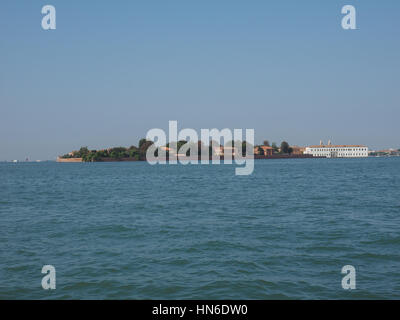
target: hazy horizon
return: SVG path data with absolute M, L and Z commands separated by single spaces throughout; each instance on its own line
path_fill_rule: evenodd
M 261 144 L 264 139 L 279 144 L 284 140 L 292 145 L 307 146 L 330 141 L 334 144 L 363 144 L 372 149 L 400 148 L 398 120 L 400 116 L 398 81 L 400 66 L 399 58 L 400 2 L 392 0 L 382 2 L 375 0 L 352 1 L 283 0 L 278 2 L 256 1 L 185 1 L 181 0 L 141 2 L 123 1 L 99 1 L 95 3 L 53 0 L 46 3 L 4 0 L 0 4 L 0 34 L 2 40 L 0 50 L 0 160 L 53 160 L 58 156 L 87 145 L 91 149 L 135 145 L 152 128 L 168 129 L 168 120 L 178 120 L 178 129 L 224 128 L 255 129 L 255 143 Z M 354 5 L 357 10 L 357 30 L 342 30 L 341 25 L 341 7 L 347 4 Z M 57 10 L 57 29 L 45 31 L 41 27 L 41 7 L 46 4 L 52 4 Z

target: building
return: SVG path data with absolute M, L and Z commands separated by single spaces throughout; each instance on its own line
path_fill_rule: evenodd
M 393 148 L 389 149 L 376 151 L 369 151 L 369 155 L 372 156 L 400 156 L 400 149 L 394 149 Z
M 176 150 L 172 148 L 164 146 L 161 146 L 160 149 L 166 152 L 168 152 L 172 154 L 176 154 Z
M 224 156 L 225 154 L 229 156 L 230 155 L 235 156 L 237 153 L 237 149 L 234 147 L 220 146 L 214 149 L 214 151 L 215 155 L 220 156 Z
M 331 145 L 329 140 L 328 145 L 324 145 L 321 140 L 320 145 L 316 145 L 310 146 L 305 148 L 304 154 L 310 154 L 314 156 L 332 158 L 351 158 L 368 157 L 368 147 L 361 145 Z
M 292 154 L 295 155 L 300 155 L 304 154 L 306 148 L 304 147 L 294 146 L 289 147 L 292 148 Z
M 261 148 L 262 149 L 264 153 L 262 154 L 265 156 L 272 156 L 273 154 L 273 148 L 269 146 L 258 146 L 254 147 L 254 153 L 255 155 L 259 155 L 260 153 L 259 148 Z

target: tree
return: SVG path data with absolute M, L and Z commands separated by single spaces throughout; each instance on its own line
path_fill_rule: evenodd
M 268 140 L 264 140 L 263 143 L 264 146 L 270 146 L 269 141 Z
M 96 152 L 97 158 L 105 158 L 109 157 L 108 151 L 106 150 L 100 150 Z
M 128 150 L 129 157 L 135 158 L 134 157 L 137 155 L 139 155 L 139 150 L 135 147 L 130 147 Z
M 98 161 L 99 159 L 98 155 L 97 150 L 93 150 L 89 151 L 88 149 L 86 152 L 86 147 L 82 148 L 81 148 L 78 153 L 80 153 L 83 162 L 91 162 Z
M 187 141 L 185 140 L 181 140 L 177 142 L 177 151 L 179 154 L 179 151 L 183 145 L 187 144 Z
M 275 142 L 273 142 L 271 147 L 272 147 L 274 152 L 276 153 L 279 152 L 279 148 L 277 146 Z
M 69 159 L 74 157 L 70 154 L 66 154 L 62 156 L 61 157 L 61 158 L 65 159 Z
M 289 153 L 289 144 L 285 141 L 284 140 L 281 144 L 281 153 L 285 153 L 285 154 Z
M 244 141 L 242 143 L 242 156 L 246 156 L 247 147 L 247 143 L 248 142 Z
M 117 147 L 110 149 L 110 150 L 109 154 L 111 158 L 116 159 L 120 159 L 125 158 L 129 156 L 129 153 L 125 147 Z
M 257 150 L 259 155 L 265 155 L 264 151 L 259 145 Z
M 206 154 L 207 147 L 204 144 L 200 139 L 197 143 L 198 156 L 200 160 L 200 158 L 201 156 L 204 151 L 204 154 Z
M 139 154 L 141 159 L 144 160 L 146 159 L 146 154 L 147 150 L 150 146 L 154 144 L 154 142 L 145 140 L 147 141 L 138 144 L 140 145 L 139 149 Z
M 147 142 L 148 141 L 144 138 L 141 138 L 143 139 L 140 139 L 139 144 L 139 150 L 143 145 L 143 144 Z
M 100 161 L 101 159 L 100 154 L 96 152 L 96 153 L 93 154 L 92 159 L 93 162 Z
M 75 154 L 77 158 L 83 157 L 90 153 L 90 150 L 89 152 L 88 147 L 81 147 L 79 151 Z
M 246 141 L 243 141 L 242 144 L 242 156 L 246 156 L 247 150 L 247 149 L 251 150 L 252 147 L 254 151 L 254 145 L 251 144 Z

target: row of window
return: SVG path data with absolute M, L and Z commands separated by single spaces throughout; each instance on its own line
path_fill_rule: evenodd
M 320 148 L 316 149 L 310 148 L 311 152 L 320 151 L 320 152 L 323 151 L 327 152 L 332 151 L 354 151 L 367 151 L 367 148 Z
M 368 154 L 366 152 L 362 153 L 338 153 L 334 154 L 328 153 L 329 154 L 325 153 L 321 152 L 322 153 L 311 153 L 315 156 L 323 156 L 342 157 L 347 156 L 352 157 L 363 156 L 367 156 Z

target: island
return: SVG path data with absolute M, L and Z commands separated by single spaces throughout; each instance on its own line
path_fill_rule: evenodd
M 91 150 L 87 147 L 81 147 L 79 150 L 68 153 L 57 158 L 57 162 L 71 163 L 82 162 L 105 162 L 128 161 L 146 161 L 146 155 L 148 148 L 155 143 L 144 138 L 139 141 L 138 146 L 122 147 L 116 147 L 98 150 Z M 207 147 L 210 159 L 224 159 L 225 155 L 229 153 L 229 157 L 237 155 L 240 151 L 235 146 L 234 141 L 228 141 L 225 145 L 221 145 L 215 141 L 206 145 L 201 141 L 197 142 L 198 155 L 191 155 L 189 150 L 184 154 L 178 153 L 182 146 L 187 144 L 192 145 L 197 143 L 182 140 L 172 143 L 168 143 L 160 148 L 165 152 L 167 161 L 171 157 L 180 157 L 184 156 L 193 157 L 199 159 L 202 151 Z M 271 159 L 294 158 L 317 158 L 315 156 L 303 153 L 305 149 L 304 147 L 291 146 L 284 140 L 279 148 L 275 142 L 270 146 L 266 139 L 262 145 L 253 146 L 245 141 L 236 141 L 236 145 L 242 145 L 241 155 L 245 157 L 247 148 L 253 148 L 255 159 Z M 157 157 L 157 150 L 155 154 Z

